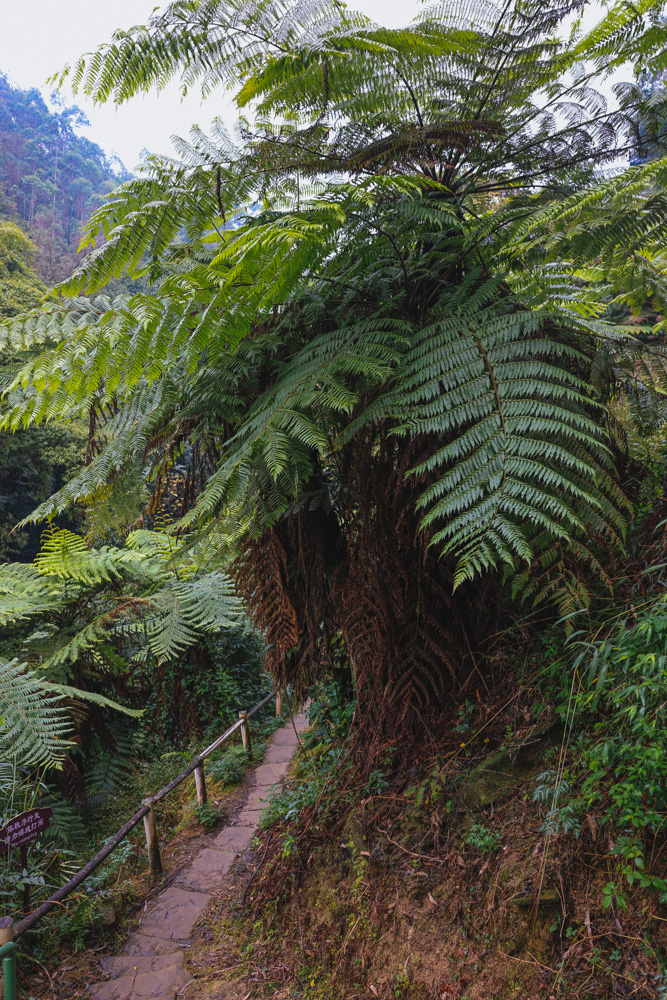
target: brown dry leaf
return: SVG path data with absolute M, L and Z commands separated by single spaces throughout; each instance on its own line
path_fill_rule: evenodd
M 430 892 L 428 894 L 428 898 L 432 905 L 436 906 L 437 907 L 439 905 Z
M 373 994 L 377 996 L 378 994 L 378 992 L 375 986 L 374 985 L 370 985 L 370 989 Z
M 597 839 L 597 825 L 594 817 L 591 813 L 587 813 L 585 817 L 588 826 L 594 841 Z
M 371 857 L 370 852 L 366 851 L 361 851 L 359 852 L 361 856 Z
M 457 859 L 457 864 L 461 867 L 465 867 L 465 863 L 460 855 L 458 855 L 456 861 Z

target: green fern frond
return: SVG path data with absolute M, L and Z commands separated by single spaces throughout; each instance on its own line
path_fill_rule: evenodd
M 14 756 L 25 765 L 49 764 L 57 766 L 61 761 L 69 745 L 66 738 L 72 727 L 67 713 L 63 707 L 62 699 L 48 690 L 42 680 L 16 659 L 9 661 L 0 658 L 0 753 L 5 757 Z
M 44 579 L 34 567 L 25 564 L 7 563 L 0 566 L 0 626 L 27 619 L 34 615 L 59 610 L 62 606 L 61 588 L 50 581 Z
M 237 626 L 244 621 L 244 610 L 235 594 L 231 581 L 223 573 L 216 572 L 200 576 L 186 583 L 175 581 L 151 595 L 147 617 L 141 627 L 145 629 L 148 645 L 160 663 L 172 659 L 193 643 L 204 632 Z

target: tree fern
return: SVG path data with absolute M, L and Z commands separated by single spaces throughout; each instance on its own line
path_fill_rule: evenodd
M 153 513 L 177 463 L 188 486 L 181 530 L 232 524 L 239 537 L 238 580 L 272 644 L 272 664 L 282 683 L 325 661 L 327 639 L 339 632 L 348 644 L 365 711 L 418 724 L 421 714 L 470 668 L 470 650 L 484 646 L 483 575 L 504 566 L 518 593 L 572 603 L 588 600 L 585 582 L 567 568 L 572 555 L 608 586 L 602 551 L 622 548 L 626 504 L 616 480 L 604 406 L 620 379 L 635 384 L 637 400 L 662 387 L 662 359 L 647 357 L 630 328 L 614 321 L 613 310 L 664 300 L 667 223 L 663 160 L 623 169 L 658 112 L 631 81 L 610 105 L 602 91 L 619 59 L 665 57 L 657 4 L 610 6 L 587 34 L 577 20 L 582 4 L 513 0 L 500 10 L 482 3 L 427 5 L 413 24 L 391 31 L 330 2 L 247 3 L 197 0 L 173 3 L 62 74 L 95 100 L 121 100 L 177 77 L 183 88 L 230 86 L 243 113 L 232 141 L 216 122 L 209 137 L 198 129 L 177 145 L 178 159 L 149 159 L 142 176 L 119 188 L 89 223 L 87 257 L 46 308 L 7 324 L 3 344 L 24 356 L 7 389 L 4 427 L 85 416 L 91 421 L 91 461 L 85 470 L 33 516 L 50 516 L 77 502 L 100 507 L 123 476 L 151 480 Z M 185 597 L 183 577 L 160 578 L 164 562 L 156 552 L 135 564 L 101 552 L 67 556 L 84 586 L 90 558 L 108 583 L 142 572 L 150 582 L 145 607 L 148 641 L 158 658 L 183 647 L 193 631 L 228 617 L 226 584 L 209 574 Z M 154 293 L 115 299 L 83 297 L 122 274 L 150 276 Z

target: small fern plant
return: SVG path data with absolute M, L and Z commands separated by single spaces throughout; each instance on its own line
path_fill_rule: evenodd
M 77 677 L 86 678 L 92 686 L 88 698 L 101 705 L 110 705 L 108 699 L 93 690 L 104 677 L 126 671 L 129 660 L 143 661 L 150 655 L 158 664 L 178 655 L 204 633 L 239 624 L 244 613 L 228 578 L 221 571 L 199 572 L 202 551 L 189 548 L 184 538 L 179 541 L 159 533 L 139 530 L 129 535 L 124 547 L 106 546 L 96 549 L 88 546 L 83 538 L 67 530 L 50 528 L 33 564 L 7 564 L 0 567 L 0 626 L 29 621 L 37 627 L 25 639 L 25 653 L 44 677 L 60 682 L 59 691 L 66 694 L 69 689 L 62 683 L 76 666 Z

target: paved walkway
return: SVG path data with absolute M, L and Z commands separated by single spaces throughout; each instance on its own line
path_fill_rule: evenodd
M 297 738 L 290 720 L 271 737 L 263 763 L 254 769 L 254 780 L 248 799 L 238 816 L 218 834 L 210 847 L 201 851 L 189 867 L 181 873 L 176 881 L 162 892 L 148 908 L 135 932 L 130 936 L 123 955 L 101 958 L 102 965 L 110 979 L 91 985 L 90 990 L 95 1000 L 175 1000 L 179 989 L 192 979 L 183 964 L 192 929 L 211 899 L 210 893 L 229 870 L 236 858 L 249 847 L 256 833 L 260 814 L 270 792 L 282 784 L 290 761 L 297 747 Z M 301 733 L 307 726 L 305 715 L 301 714 L 294 718 L 296 729 Z

